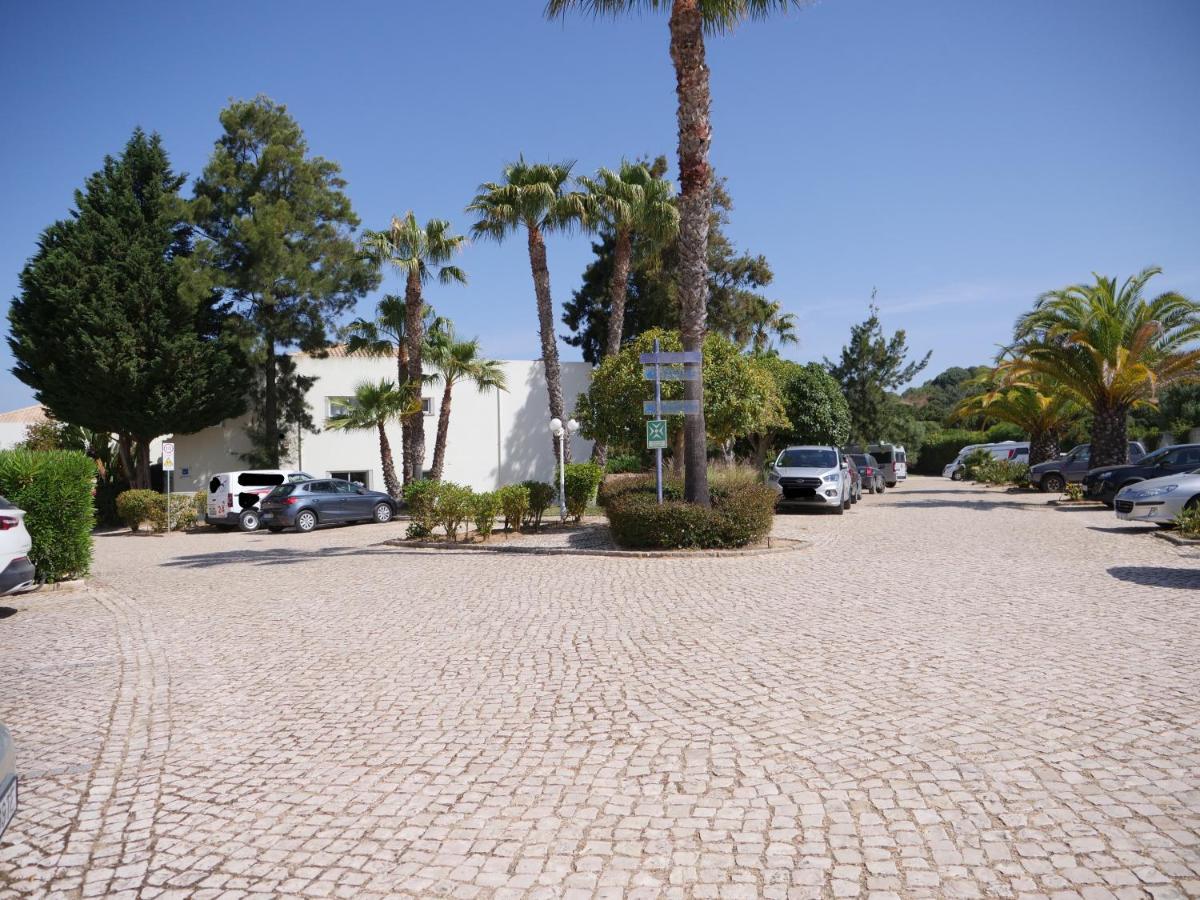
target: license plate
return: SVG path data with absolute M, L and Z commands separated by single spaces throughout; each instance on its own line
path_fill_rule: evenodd
M 9 781 L 0 797 L 0 835 L 1 837 L 16 813 L 18 797 L 17 792 L 17 779 L 14 775 Z

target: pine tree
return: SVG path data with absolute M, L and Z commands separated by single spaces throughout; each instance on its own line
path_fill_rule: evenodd
M 229 308 L 211 291 L 184 289 L 184 265 L 193 253 L 192 236 L 178 192 L 186 177 L 173 172 L 159 136 L 136 130 L 117 159 L 110 156 L 75 195 L 75 210 L 43 231 L 36 252 L 20 274 L 20 294 L 11 304 L 9 345 L 16 360 L 14 374 L 34 389 L 38 400 L 63 422 L 118 435 L 121 460 L 134 486 L 149 487 L 149 443 L 160 434 L 193 432 L 244 412 L 243 356 Z

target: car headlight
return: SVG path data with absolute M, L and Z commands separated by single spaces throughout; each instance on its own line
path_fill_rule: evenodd
M 839 472 L 836 472 L 825 475 L 823 480 L 827 482 L 837 482 L 841 476 Z
M 1178 485 L 1174 484 L 1151 488 L 1127 490 L 1122 492 L 1124 496 L 1132 498 L 1147 498 L 1165 495 L 1177 490 Z

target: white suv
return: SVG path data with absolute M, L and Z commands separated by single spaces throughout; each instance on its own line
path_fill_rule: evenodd
M 837 448 L 830 446 L 793 446 L 782 451 L 768 474 L 767 485 L 776 491 L 778 504 L 795 504 L 834 510 L 838 515 L 851 507 L 851 479 L 848 473 L 848 460 Z

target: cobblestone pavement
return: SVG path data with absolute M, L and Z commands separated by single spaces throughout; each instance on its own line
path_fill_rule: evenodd
M 760 558 L 634 559 L 407 551 L 373 545 L 403 531 L 399 524 L 277 535 L 209 534 L 98 538 L 96 577 L 87 588 L 3 600 L 17 611 L 0 620 L 0 718 L 13 730 L 23 775 L 21 811 L 0 844 L 0 895 L 239 897 L 296 894 L 321 897 L 1154 897 L 1200 896 L 1200 558 L 1095 509 L 1047 507 L 1045 496 L 1017 496 L 930 479 L 916 479 L 841 516 L 780 516 L 775 532 L 813 541 L 809 549 Z

